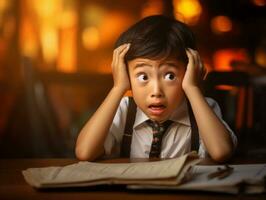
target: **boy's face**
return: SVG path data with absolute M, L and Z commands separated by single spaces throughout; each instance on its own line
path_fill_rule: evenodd
M 168 119 L 176 107 L 183 101 L 184 97 L 184 93 L 182 89 L 182 82 L 185 72 L 185 68 L 184 64 L 176 59 L 161 59 L 155 60 L 144 58 L 137 58 L 128 62 L 129 73 L 132 91 L 134 99 L 136 103 L 141 109 L 150 119 L 160 122 L 162 122 Z

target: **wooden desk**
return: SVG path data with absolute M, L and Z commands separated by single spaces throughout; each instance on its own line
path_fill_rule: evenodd
M 0 159 L 0 200 L 17 199 L 21 200 L 25 199 L 29 200 L 34 199 L 47 199 L 66 200 L 70 199 L 75 200 L 82 200 L 84 199 L 89 200 L 98 199 L 96 200 L 112 199 L 117 200 L 121 199 L 126 200 L 140 199 L 151 200 L 168 200 L 173 199 L 186 200 L 216 199 L 214 200 L 246 199 L 251 200 L 266 199 L 266 194 L 254 195 L 246 195 L 242 196 L 223 194 L 196 192 L 183 192 L 185 191 L 167 192 L 154 191 L 152 192 L 136 192 L 128 190 L 121 186 L 113 186 L 93 187 L 70 189 L 37 190 L 26 183 L 22 175 L 21 170 L 31 167 L 63 166 L 77 162 L 75 159 Z M 232 163 L 245 163 L 240 160 Z M 123 160 L 115 160 L 119 162 Z M 205 163 L 212 163 L 208 161 Z M 254 163 L 253 161 L 248 163 Z

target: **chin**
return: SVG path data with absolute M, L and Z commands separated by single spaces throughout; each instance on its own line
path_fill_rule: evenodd
M 150 119 L 154 121 L 161 122 L 163 122 L 167 120 L 168 118 L 167 117 L 159 116 L 149 116 Z

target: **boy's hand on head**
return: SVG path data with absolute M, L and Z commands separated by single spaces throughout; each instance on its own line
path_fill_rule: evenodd
M 202 81 L 205 76 L 206 72 L 206 70 L 203 64 L 197 51 L 191 49 L 187 49 L 186 51 L 188 58 L 189 61 L 188 62 L 186 72 L 183 79 L 182 86 L 184 90 L 188 89 L 192 87 L 200 87 Z
M 114 87 L 118 88 L 124 91 L 125 92 L 130 89 L 130 84 L 129 77 L 127 71 L 125 62 L 124 58 L 126 53 L 128 52 L 130 45 L 131 44 L 123 44 L 115 49 L 113 52 L 112 68 L 114 83 Z

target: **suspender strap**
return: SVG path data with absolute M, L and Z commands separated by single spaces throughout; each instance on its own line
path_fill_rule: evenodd
M 125 158 L 129 158 L 130 156 L 131 145 L 133 129 L 134 121 L 135 123 L 136 109 L 137 107 L 133 98 L 131 97 L 129 97 L 129 102 L 127 114 L 126 123 L 122 140 L 121 148 L 120 153 L 120 157 Z
M 191 126 L 191 151 L 198 151 L 199 147 L 199 135 L 198 128 L 195 118 L 194 114 L 192 110 L 191 104 L 190 104 L 189 100 L 187 100 L 187 104 L 189 115 Z

